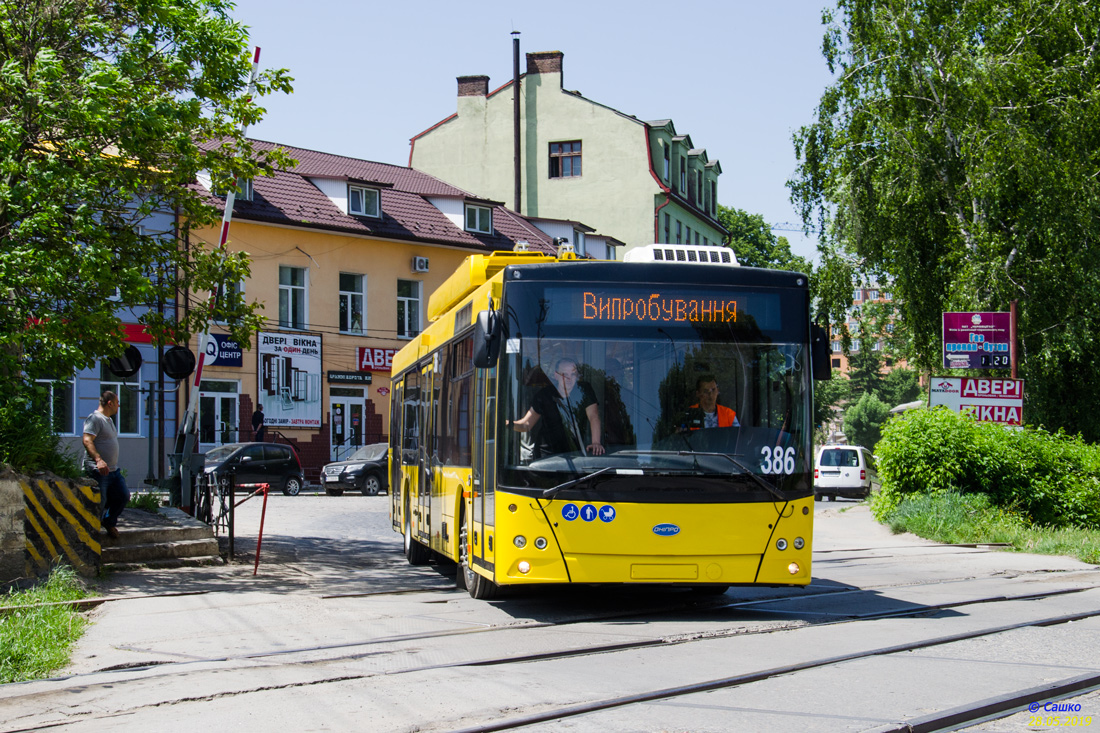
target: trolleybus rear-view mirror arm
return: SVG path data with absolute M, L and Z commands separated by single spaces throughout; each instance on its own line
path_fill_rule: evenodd
M 811 371 L 813 380 L 829 380 L 831 376 L 831 362 L 830 341 L 826 329 L 818 324 L 811 324 L 810 330 L 811 350 Z

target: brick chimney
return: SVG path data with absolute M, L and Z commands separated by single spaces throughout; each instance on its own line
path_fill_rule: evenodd
M 477 96 L 483 97 L 487 96 L 488 90 L 489 77 L 485 75 L 476 75 L 474 76 L 463 76 L 457 77 L 458 93 L 458 97 Z
M 559 51 L 527 53 L 527 75 L 556 73 L 561 75 L 563 70 L 563 53 Z

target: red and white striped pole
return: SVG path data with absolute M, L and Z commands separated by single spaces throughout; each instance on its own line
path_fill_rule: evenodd
M 189 492 L 191 487 L 190 463 L 187 457 L 194 451 L 199 397 L 199 391 L 205 359 L 208 352 L 208 343 L 210 339 L 209 318 L 206 326 L 198 341 L 199 352 L 193 382 L 190 389 L 187 407 L 180 433 L 184 438 L 181 454 L 181 490 Z M 226 197 L 219 241 L 219 250 L 224 251 L 226 247 L 235 201 L 238 178 L 235 176 L 232 187 Z M 246 100 L 250 100 L 254 93 L 259 71 L 260 48 L 255 46 L 252 68 L 246 94 Z M 212 314 L 217 304 L 218 292 L 214 291 L 210 296 L 208 302 L 208 311 Z M 248 124 L 242 121 L 241 128 L 241 138 L 246 137 Z M 190 494 L 183 503 L 189 507 Z

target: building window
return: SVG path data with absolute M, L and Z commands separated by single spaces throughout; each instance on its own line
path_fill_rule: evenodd
M 860 302 L 862 299 L 862 291 L 859 287 L 853 290 L 853 302 Z
M 879 298 L 879 290 L 869 290 L 867 294 L 867 299 L 873 301 Z
M 54 431 L 61 435 L 72 435 L 74 419 L 74 390 L 72 380 L 36 380 L 36 384 L 44 391 L 41 397 L 41 403 L 36 402 L 35 409 L 48 416 Z
M 676 243 L 678 244 L 682 243 L 682 223 L 678 220 L 676 223 Z
M 492 229 L 491 222 L 491 208 L 482 206 L 467 205 L 465 210 L 466 224 L 466 230 L 469 231 L 483 233 L 491 233 Z
M 306 269 L 287 266 L 279 266 L 279 326 L 285 328 L 304 329 L 307 323 L 306 306 Z
M 694 244 L 699 247 L 700 241 L 700 235 L 698 231 L 699 230 L 697 230 L 694 235 L 695 239 Z
M 581 141 L 569 141 L 571 142 L 549 143 L 549 178 L 577 177 L 581 176 Z
M 666 144 L 667 145 L 662 145 L 663 149 L 663 159 L 664 163 L 663 172 L 663 180 L 668 181 L 669 179 L 671 166 L 670 163 L 670 146 Z
M 834 353 L 840 353 L 842 350 L 842 346 L 841 341 L 835 340 L 831 342 L 831 351 Z
M 237 199 L 245 201 L 252 201 L 254 196 L 253 182 L 252 179 L 244 178 L 246 179 L 238 179 L 237 185 L 236 196 Z
M 606 250 L 607 250 L 606 259 L 611 260 L 617 260 L 617 248 L 613 245 L 607 245 Z
M 686 226 L 686 236 L 685 243 L 691 246 L 692 240 L 692 230 L 690 226 Z
M 671 243 L 671 238 L 670 225 L 671 219 L 670 214 L 666 213 L 664 215 L 664 243 Z
M 352 215 L 368 216 L 376 218 L 380 217 L 380 196 L 379 191 L 375 189 L 353 186 L 348 187 L 348 213 Z
M 140 433 L 140 388 L 137 375 L 126 378 L 118 377 L 111 372 L 106 361 L 101 361 L 100 366 L 100 376 L 99 395 L 104 391 L 112 391 L 118 396 L 119 404 L 119 410 L 112 419 L 120 435 L 136 435 Z
M 711 180 L 710 185 L 710 212 L 713 216 L 716 212 L 716 182 Z
M 364 275 L 340 273 L 339 278 L 340 291 L 339 296 L 340 332 L 362 335 L 364 331 L 364 325 L 366 321 L 365 296 L 365 285 L 366 279 Z
M 681 156 L 680 161 L 680 172 L 679 193 L 684 194 L 687 188 L 687 176 L 685 159 Z
M 703 241 L 703 245 L 705 246 L 709 246 L 709 240 L 708 238 L 704 236 Z
M 839 359 L 832 359 L 831 361 L 833 369 L 834 368 L 839 369 L 841 366 L 841 360 Z
M 420 332 L 420 281 L 397 280 L 397 335 L 401 338 L 411 338 Z
M 586 240 L 584 232 L 574 229 L 573 232 L 573 240 L 575 252 L 578 256 L 586 255 Z

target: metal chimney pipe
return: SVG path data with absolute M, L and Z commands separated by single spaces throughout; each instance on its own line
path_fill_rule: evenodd
M 512 31 L 513 43 L 513 95 L 514 139 L 514 210 L 518 213 L 522 213 L 521 206 L 521 150 L 520 127 L 520 31 Z

